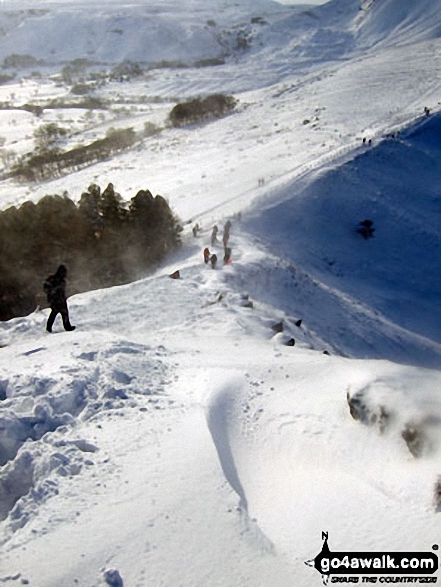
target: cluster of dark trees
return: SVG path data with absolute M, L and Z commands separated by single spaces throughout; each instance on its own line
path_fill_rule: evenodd
M 199 98 L 191 99 L 185 102 L 178 103 L 172 110 L 169 115 L 169 119 L 172 126 L 180 126 L 211 118 L 220 117 L 230 112 L 235 108 L 237 101 L 233 96 L 220 94 L 214 94 L 203 98 Z
M 35 204 L 29 201 L 17 208 L 12 207 L 0 213 L 0 320 L 6 320 L 33 312 L 37 306 L 46 306 L 46 299 L 41 287 L 43 282 L 62 262 L 69 268 L 68 293 L 72 294 L 129 282 L 141 276 L 159 260 L 180 245 L 181 226 L 165 200 L 159 195 L 155 197 L 147 190 L 141 190 L 128 202 L 124 201 L 110 183 L 103 192 L 97 184 L 92 184 L 76 204 L 66 195 L 45 196 Z

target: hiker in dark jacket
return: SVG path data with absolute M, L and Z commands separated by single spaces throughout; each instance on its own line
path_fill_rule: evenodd
M 211 238 L 211 244 L 214 246 L 217 242 L 217 240 L 218 228 L 216 224 L 213 228 Z
M 229 221 L 228 220 L 224 226 L 223 238 L 223 242 L 224 248 L 227 246 L 229 239 L 230 234 L 231 222 Z
M 46 292 L 48 302 L 51 308 L 51 312 L 48 319 L 46 329 L 48 332 L 52 332 L 52 327 L 56 318 L 57 314 L 61 314 L 63 325 L 66 331 L 71 331 L 75 329 L 70 323 L 65 290 L 66 288 L 66 280 L 67 270 L 64 265 L 60 265 L 55 274 L 48 277 L 44 284 L 44 291 Z
M 224 236 L 228 237 L 226 238 L 228 239 L 230 235 L 231 223 L 232 222 L 228 220 L 225 224 L 224 227 Z

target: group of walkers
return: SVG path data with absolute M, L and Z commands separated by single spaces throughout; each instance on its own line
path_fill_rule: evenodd
M 62 320 L 63 326 L 66 331 L 73 331 L 76 327 L 71 324 L 70 321 L 66 295 L 66 283 L 67 269 L 65 265 L 61 264 L 55 273 L 47 278 L 44 283 L 43 288 L 47 296 L 47 300 L 51 310 L 46 325 L 47 332 L 51 333 L 56 317 L 60 314 Z M 231 222 L 227 221 L 224 226 L 222 241 L 224 249 L 224 256 L 223 260 L 225 264 L 231 263 L 231 248 L 227 247 L 230 236 Z M 203 250 L 204 261 L 207 265 L 209 262 L 214 270 L 218 261 L 217 253 L 211 254 L 208 247 Z M 211 243 L 214 247 L 218 242 L 218 228 L 216 224 L 212 229 Z M 194 236 L 197 236 L 200 230 L 199 224 L 194 226 L 193 231 Z
M 229 220 L 225 223 L 222 238 L 222 242 L 224 249 L 224 257 L 223 259 L 225 265 L 231 263 L 231 248 L 227 246 L 229 241 L 230 235 L 231 223 Z M 212 254 L 207 246 L 203 251 L 203 255 L 205 264 L 210 263 L 214 270 L 218 261 L 218 257 L 216 253 Z M 218 242 L 218 237 L 219 229 L 217 225 L 214 225 L 212 230 L 211 239 L 211 245 L 216 246 Z M 193 230 L 193 234 L 196 236 L 194 229 Z

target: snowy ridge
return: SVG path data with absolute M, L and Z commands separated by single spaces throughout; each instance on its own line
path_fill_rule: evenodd
M 415 43 L 430 39 L 437 38 L 441 35 L 441 18 L 437 4 L 431 0 L 424 0 L 416 3 L 411 0 L 397 1 L 398 0 L 372 1 L 368 0 L 361 9 L 362 15 L 362 29 L 360 33 L 361 40 L 365 42 L 369 39 L 376 38 L 377 42 L 397 45 Z
M 359 315 L 359 324 L 372 324 L 360 337 L 368 344 L 360 346 L 355 340 L 344 346 L 344 353 L 360 351 L 365 357 L 369 348 L 376 349 L 380 356 L 385 356 L 381 350 L 382 342 L 371 340 L 379 331 L 384 342 L 388 337 L 387 330 L 398 328 L 392 336 L 398 346 L 390 358 L 405 362 L 416 360 L 422 364 L 439 366 L 439 333 L 438 314 L 434 305 L 440 294 L 438 276 L 441 269 L 440 249 L 441 245 L 437 219 L 439 207 L 439 167 L 433 164 L 439 153 L 438 136 L 441 118 L 437 115 L 394 137 L 366 150 L 339 167 L 324 171 L 318 178 L 314 177 L 309 186 L 295 181 L 278 194 L 282 203 L 256 206 L 258 211 L 248 219 L 246 227 L 273 244 L 273 251 L 292 261 L 292 292 L 297 286 L 294 268 L 308 267 L 310 282 L 319 281 L 320 287 L 311 288 L 301 311 L 305 314 L 313 296 L 330 295 L 326 307 L 334 321 L 333 298 L 345 308 L 339 322 L 342 327 L 348 314 L 353 321 Z M 357 216 L 361 219 L 380 217 L 381 221 L 373 239 L 366 243 L 356 234 Z M 413 336 L 420 350 L 412 359 L 401 354 Z M 325 326 L 328 321 L 327 314 L 320 316 L 314 327 L 319 333 L 321 328 L 333 330 L 333 326 Z M 299 312 L 299 294 L 292 298 Z M 356 335 L 358 328 L 352 325 L 352 335 Z

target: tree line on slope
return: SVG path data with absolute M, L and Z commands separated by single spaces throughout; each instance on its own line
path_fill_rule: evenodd
M 12 170 L 11 175 L 28 181 L 39 181 L 59 176 L 68 171 L 75 171 L 96 162 L 101 161 L 134 145 L 138 138 L 133 128 L 117 129 L 111 129 L 104 138 L 95 141 L 89 144 L 72 149 L 64 152 L 52 146 L 45 134 L 49 132 L 62 134 L 66 134 L 65 130 L 53 124 L 43 126 L 36 138 L 37 146 L 35 153 L 28 157 L 23 158 Z M 44 143 L 44 148 L 39 144 Z
M 97 184 L 92 184 L 76 204 L 66 195 L 47 195 L 36 203 L 27 201 L 18 208 L 12 207 L 0 213 L 0 321 L 28 314 L 40 306 L 47 306 L 42 287 L 43 280 L 62 263 L 69 267 L 69 294 L 126 283 L 138 278 L 156 263 L 180 245 L 181 226 L 164 198 L 158 195 L 154 197 L 149 190 L 141 190 L 129 202 L 125 202 L 110 183 L 103 192 Z
M 73 172 L 131 148 L 144 138 L 156 134 L 162 130 L 147 122 L 142 133 L 138 133 L 132 128 L 108 129 L 105 137 L 88 144 L 80 146 L 64 151 L 59 147 L 59 139 L 70 136 L 68 130 L 53 123 L 46 123 L 40 126 L 34 133 L 35 143 L 35 149 L 33 153 L 29 153 L 20 158 L 17 163 L 11 166 L 9 175 L 25 181 L 40 181 L 60 176 L 66 173 Z M 237 103 L 236 99 L 232 96 L 220 94 L 215 94 L 202 98 L 195 98 L 176 104 L 169 114 L 167 123 L 173 127 L 178 127 L 224 116 L 234 109 Z M 3 159 L 8 162 L 7 157 L 12 154 L 3 153 Z M 98 100 L 91 96 L 90 100 Z

